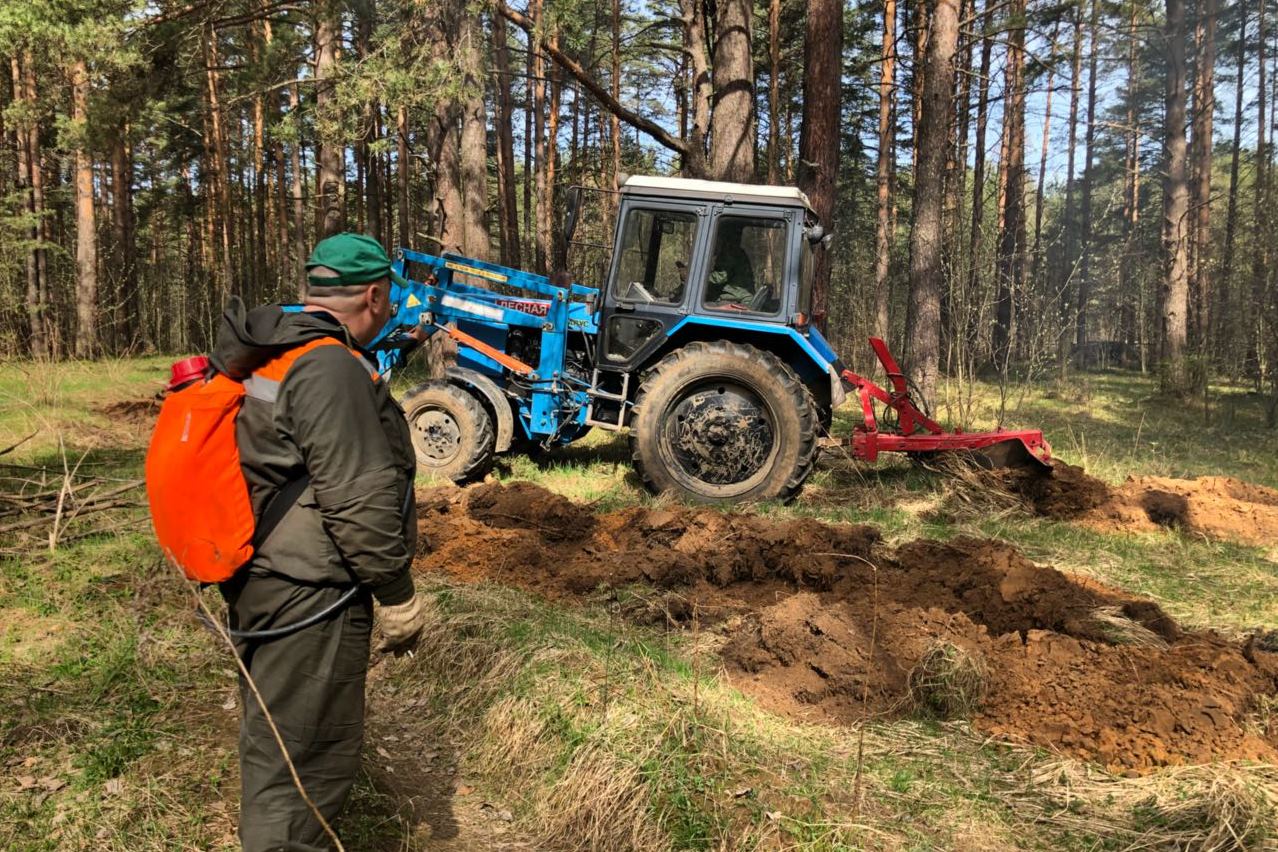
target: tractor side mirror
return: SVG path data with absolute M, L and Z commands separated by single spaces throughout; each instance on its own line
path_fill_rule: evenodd
M 569 190 L 567 200 L 567 210 L 564 231 L 564 242 L 571 244 L 579 216 L 580 210 L 581 190 L 580 186 L 572 186 Z
M 824 227 L 819 224 L 813 224 L 804 228 L 804 236 L 810 244 L 814 246 L 822 241 L 826 234 Z

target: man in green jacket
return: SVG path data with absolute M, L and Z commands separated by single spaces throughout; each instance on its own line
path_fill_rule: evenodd
M 286 632 L 283 636 L 237 639 L 237 649 L 283 739 L 308 795 L 330 824 L 346 802 L 359 767 L 363 733 L 364 695 L 375 600 L 386 651 L 402 653 L 414 646 L 426 620 L 409 571 L 417 540 L 413 488 L 415 457 L 402 411 L 362 350 L 388 321 L 390 261 L 382 247 L 369 237 L 343 233 L 319 242 L 307 264 L 309 290 L 303 306 L 268 305 L 247 312 L 237 301 L 226 312 L 212 359 L 218 370 L 245 382 L 246 398 L 236 423 L 237 441 L 253 507 L 260 519 L 273 497 L 293 481 L 307 483 L 244 569 L 223 586 L 233 630 Z M 322 826 L 297 790 L 256 696 L 241 682 L 240 760 L 242 780 L 240 838 L 245 851 L 326 849 L 332 846 Z M 317 345 L 300 355 L 280 378 L 268 378 L 270 361 L 281 354 L 326 337 L 346 345 Z M 320 622 L 289 632 L 288 628 L 335 604 L 354 584 L 359 590 L 351 602 Z

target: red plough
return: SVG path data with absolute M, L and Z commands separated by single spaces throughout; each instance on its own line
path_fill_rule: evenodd
M 893 388 L 890 393 L 870 380 L 849 370 L 842 372 L 843 383 L 859 395 L 864 423 L 856 426 L 851 439 L 830 439 L 827 444 L 851 446 L 854 457 L 875 462 L 880 452 L 899 452 L 922 455 L 966 451 L 979 463 L 988 468 L 1034 466 L 1050 471 L 1052 451 L 1041 430 L 1002 430 L 967 433 L 959 429 L 949 432 L 921 411 L 910 398 L 906 378 L 882 339 L 871 338 L 870 343 L 883 366 Z M 897 426 L 887 431 L 881 429 L 875 414 L 874 404 L 876 400 L 897 413 Z

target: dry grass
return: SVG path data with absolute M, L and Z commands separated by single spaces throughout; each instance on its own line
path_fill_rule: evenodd
M 984 699 L 988 680 L 988 670 L 983 658 L 947 641 L 938 641 L 929 647 L 908 674 L 909 700 L 916 712 L 942 719 L 968 719 L 978 710 Z
M 1168 643 L 1156 633 L 1123 614 L 1121 605 L 1109 607 L 1098 607 L 1091 612 L 1089 618 L 1099 634 L 1112 644 L 1164 649 L 1168 647 Z
M 1038 819 L 1049 819 L 1057 824 L 1122 839 L 1122 850 L 1187 849 L 1220 852 L 1277 848 L 1274 834 L 1278 810 L 1278 767 L 1269 765 L 1219 764 L 1170 769 L 1139 778 L 1119 778 L 1083 764 L 1062 761 L 1036 767 L 1018 808 L 1026 812 L 1040 811 Z

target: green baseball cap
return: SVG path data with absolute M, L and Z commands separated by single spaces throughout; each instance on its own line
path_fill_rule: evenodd
M 392 271 L 390 258 L 380 243 L 369 236 L 348 232 L 344 232 L 323 239 L 315 247 L 305 265 L 308 275 L 308 283 L 313 287 L 346 286 L 370 283 L 385 277 L 390 277 L 397 283 L 404 284 L 403 278 Z M 333 274 L 316 275 L 313 271 L 320 268 Z

